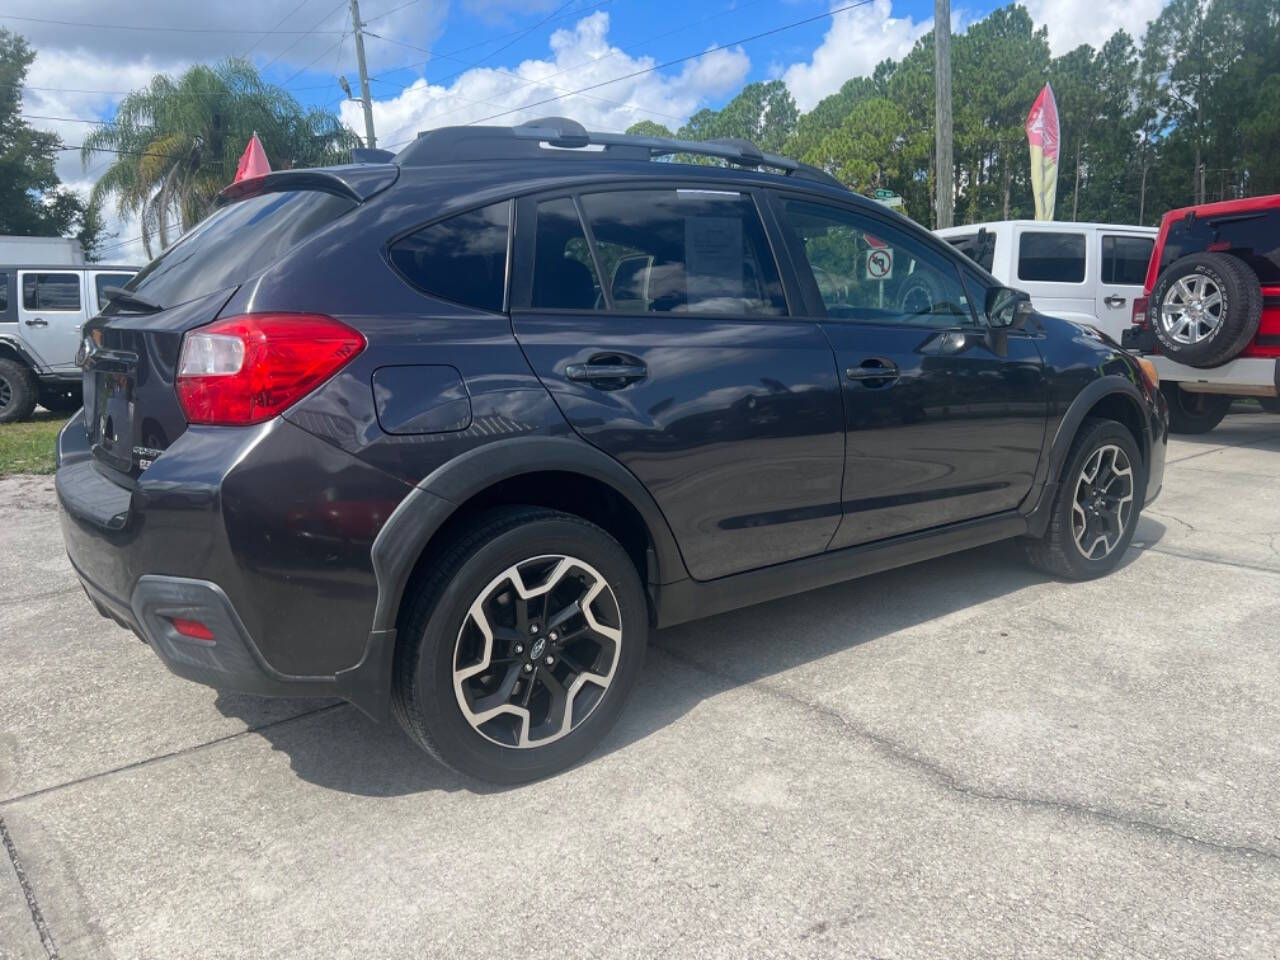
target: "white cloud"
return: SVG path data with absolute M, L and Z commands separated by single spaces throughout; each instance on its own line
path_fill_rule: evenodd
M 822 42 L 807 63 L 794 63 L 782 72 L 782 76 L 802 112 L 811 109 L 823 98 L 835 92 L 851 77 L 870 75 L 877 64 L 888 58 L 898 59 L 906 55 L 920 37 L 932 29 L 932 19 L 916 23 L 909 17 L 893 18 L 891 0 L 876 0 L 871 5 L 844 10 L 834 15 Z
M 413 138 L 419 130 L 471 122 L 502 113 L 492 122 L 505 125 L 547 115 L 567 115 L 594 129 L 619 130 L 646 118 L 675 128 L 709 99 L 738 89 L 746 77 L 751 62 L 742 50 L 718 50 L 685 64 L 680 74 L 670 75 L 654 71 L 592 89 L 587 93 L 551 100 L 568 92 L 652 68 L 656 60 L 630 57 L 608 42 L 609 16 L 599 11 L 550 36 L 550 58 L 527 60 L 511 68 L 473 68 L 460 75 L 448 87 L 419 80 L 392 99 L 374 101 L 374 115 L 379 144 L 392 148 Z M 364 131 L 360 104 L 349 102 L 342 104 L 342 119 L 356 131 Z
M 300 67 L 312 61 L 331 69 L 339 54 L 339 43 L 351 24 L 348 5 L 331 1 L 298 5 L 297 0 L 220 0 L 216 2 L 174 2 L 170 0 L 133 0 L 126 4 L 109 5 L 99 0 L 8 0 L 5 6 L 6 26 L 26 37 L 35 49 L 91 49 L 102 60 L 127 65 L 148 50 L 164 50 L 166 59 L 185 62 L 214 62 L 247 53 L 261 65 L 275 57 L 286 66 Z M 448 2 L 434 1 L 403 6 L 390 2 L 377 6 L 391 12 L 382 16 L 378 8 L 361 10 L 371 31 L 424 47 L 434 40 L 448 11 Z M 426 57 L 373 38 L 366 46 L 371 69 L 383 69 Z M 346 61 L 355 61 L 349 36 L 343 48 Z
M 1148 23 L 1160 13 L 1168 0 L 1129 0 L 1123 3 L 1100 3 L 1095 0 L 1024 0 L 1026 8 L 1037 25 L 1048 26 L 1048 38 L 1053 55 L 1058 56 L 1086 43 L 1096 48 L 1101 47 L 1117 29 L 1124 29 L 1136 42 L 1144 34 Z

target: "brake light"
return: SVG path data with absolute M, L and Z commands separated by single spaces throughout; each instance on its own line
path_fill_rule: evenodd
M 215 640 L 212 630 L 202 621 L 191 619 L 171 617 L 170 621 L 178 634 L 187 638 L 211 642 Z
M 310 314 L 262 313 L 229 317 L 188 332 L 184 337 L 176 385 L 179 400 L 188 421 L 193 424 L 244 425 L 258 423 L 276 416 L 336 373 L 362 351 L 367 343 L 360 333 L 330 317 Z
M 1149 298 L 1145 297 L 1136 297 L 1133 302 L 1131 320 L 1132 324 L 1142 326 L 1146 325 Z

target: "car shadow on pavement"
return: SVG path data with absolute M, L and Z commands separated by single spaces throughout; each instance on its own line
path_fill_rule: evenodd
M 895 634 L 1047 581 L 1026 563 L 1020 543 L 1007 541 L 666 629 L 651 634 L 647 669 L 616 727 L 584 764 L 640 741 L 676 721 L 705 699 L 828 656 L 889 638 Z M 288 756 L 296 776 L 325 788 L 356 795 L 386 797 L 436 790 L 490 793 L 506 790 L 460 776 L 429 759 L 392 721 L 378 725 L 351 706 L 337 702 L 310 704 L 287 719 L 255 727 L 254 718 L 263 714 L 250 698 L 219 694 L 215 705 L 226 715 L 243 719 L 254 733 Z M 1137 539 L 1146 548 L 1159 541 L 1165 527 L 1144 516 Z M 1139 557 L 1140 549 L 1130 549 L 1121 566 Z

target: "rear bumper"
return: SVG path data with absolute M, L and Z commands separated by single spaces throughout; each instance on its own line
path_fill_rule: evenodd
M 405 487 L 282 420 L 245 430 L 187 431 L 133 485 L 101 468 L 88 453 L 83 421 L 77 416 L 59 435 L 56 483 L 62 532 L 70 560 L 96 609 L 144 639 L 173 673 L 216 688 L 261 695 L 341 697 L 379 720 L 387 715 L 394 630 L 370 631 L 377 591 L 370 555 L 371 541 L 391 507 L 378 506 Z M 197 640 L 178 633 L 171 618 L 199 620 L 213 633 L 212 640 Z M 336 508 L 345 501 L 371 512 L 355 516 Z
M 1177 363 L 1160 354 L 1146 352 L 1144 356 L 1154 364 L 1162 382 L 1178 382 L 1185 390 L 1245 396 L 1280 396 L 1280 359 L 1264 357 L 1241 357 L 1215 368 L 1197 368 Z

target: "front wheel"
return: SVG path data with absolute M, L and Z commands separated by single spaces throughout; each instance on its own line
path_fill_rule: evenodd
M 1197 434 L 1209 432 L 1217 426 L 1228 412 L 1233 398 L 1224 395 L 1197 393 L 1185 390 L 1176 383 L 1167 381 L 1161 384 L 1160 388 L 1164 394 L 1169 407 L 1169 428 L 1171 432 L 1182 434 Z
M 1082 580 L 1103 576 L 1115 568 L 1132 540 L 1142 505 L 1145 479 L 1140 451 L 1128 429 L 1118 422 L 1093 418 L 1084 422 L 1067 458 L 1061 483 L 1054 500 L 1048 531 L 1042 539 L 1027 541 L 1029 559 L 1037 568 L 1063 579 Z
M 38 388 L 37 380 L 30 369 L 17 361 L 0 357 L 0 423 L 18 422 L 30 418 L 35 408 Z
M 642 667 L 648 631 L 647 607 L 638 572 L 625 550 L 602 529 L 578 517 L 542 508 L 504 507 L 485 514 L 454 539 L 414 597 L 400 635 L 393 702 L 397 718 L 413 740 L 445 764 L 465 774 L 494 783 L 520 783 L 553 774 L 584 757 L 615 723 Z

